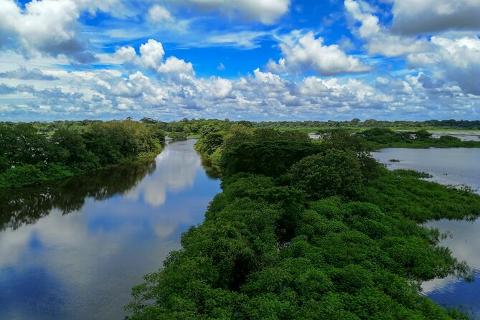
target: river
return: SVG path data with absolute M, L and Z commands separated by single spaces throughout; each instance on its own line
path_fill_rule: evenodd
M 144 275 L 159 269 L 170 251 L 180 248 L 180 235 L 189 228 L 202 222 L 209 202 L 220 190 L 220 182 L 207 176 L 193 147 L 194 140 L 168 144 L 155 161 L 147 165 L 126 166 L 100 172 L 89 177 L 74 178 L 55 186 L 25 189 L 0 193 L 0 319 L 18 320 L 89 319 L 121 319 L 125 317 L 124 307 L 130 300 L 131 287 L 142 282 Z
M 445 239 L 441 241 L 440 245 L 450 248 L 456 258 L 467 263 L 473 269 L 475 281 L 470 283 L 452 276 L 442 279 L 436 279 L 422 284 L 423 292 L 438 303 L 447 307 L 454 307 L 462 309 L 471 315 L 473 319 L 480 319 L 480 219 L 472 221 L 460 220 L 461 221 L 449 220 L 432 221 L 424 224 L 428 227 L 435 228 L 448 235 Z M 426 172 L 432 175 L 431 180 L 442 184 L 459 186 L 464 185 L 468 186 L 478 193 L 480 189 L 480 149 L 451 148 L 447 149 L 415 149 L 389 148 L 373 154 L 376 159 L 385 164 L 391 169 L 411 169 Z M 391 162 L 392 158 L 400 162 Z

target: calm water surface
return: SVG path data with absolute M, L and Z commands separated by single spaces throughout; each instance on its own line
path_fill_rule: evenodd
M 451 276 L 443 279 L 436 279 L 422 284 L 423 292 L 440 304 L 450 307 L 458 307 L 470 313 L 474 319 L 480 319 L 480 219 L 473 221 L 451 221 L 447 220 L 433 221 L 425 224 L 429 227 L 436 228 L 449 236 L 440 243 L 452 250 L 454 256 L 460 260 L 467 262 L 474 272 L 475 282 L 469 283 Z M 392 169 L 411 169 L 429 173 L 433 176 L 432 180 L 446 185 L 466 185 L 480 192 L 480 149 L 465 149 L 461 148 L 443 149 L 406 149 L 390 148 L 374 153 L 374 157 Z M 396 159 L 401 161 L 392 163 L 389 159 Z
M 219 181 L 209 178 L 203 169 L 199 158 L 193 149 L 194 140 L 169 144 L 151 165 L 122 167 L 90 177 L 76 178 L 55 187 L 30 189 L 0 194 L 0 319 L 32 319 L 36 320 L 67 319 L 122 319 L 125 315 L 123 308 L 130 300 L 131 287 L 142 282 L 143 275 L 157 270 L 170 251 L 180 247 L 180 235 L 191 226 L 201 223 L 208 203 L 220 190 Z
M 458 138 L 463 141 L 480 141 L 480 136 L 479 134 L 463 133 L 442 132 L 441 132 L 433 132 L 432 136 L 435 138 L 440 138 L 440 136 L 444 136 L 445 135 L 454 137 Z

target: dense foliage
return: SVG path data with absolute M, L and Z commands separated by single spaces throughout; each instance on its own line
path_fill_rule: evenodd
M 363 175 L 360 162 L 358 158 L 354 152 L 334 149 L 330 149 L 323 153 L 306 157 L 293 165 L 289 171 L 293 185 L 304 191 L 310 198 L 319 198 L 339 195 L 348 198 L 354 198 L 360 194 L 363 188 Z
M 17 187 L 51 181 L 142 158 L 146 158 L 159 152 L 164 142 L 164 134 L 157 125 L 140 123 L 132 121 L 114 121 L 112 122 L 94 122 L 51 125 L 25 124 L 0 124 L 0 144 L 2 148 L 0 152 L 0 187 Z
M 257 128 L 266 128 L 284 130 L 296 130 L 312 132 L 319 129 L 336 129 L 341 128 L 361 131 L 374 128 L 388 128 L 396 130 L 404 130 L 408 131 L 423 130 L 480 130 L 480 121 L 454 120 L 405 121 L 381 121 L 373 119 L 362 121 L 359 119 L 353 119 L 349 121 L 314 121 L 278 121 L 256 122 L 241 121 L 235 122 L 227 119 L 223 121 L 215 119 L 183 119 L 179 121 L 167 123 L 148 118 L 141 119 L 146 123 L 155 123 L 160 124 L 165 131 L 172 132 L 186 132 L 190 135 L 198 135 L 203 127 L 212 125 L 218 127 L 222 126 L 224 127 L 235 123 L 250 126 L 254 126 Z
M 184 141 L 188 139 L 188 135 L 184 132 L 169 132 L 168 135 L 169 138 L 173 140 L 171 141 Z
M 418 282 L 455 273 L 461 276 L 468 276 L 468 268 L 452 257 L 448 249 L 437 246 L 440 235 L 419 225 L 420 221 L 445 216 L 458 218 L 480 214 L 480 197 L 465 191 L 452 189 L 420 180 L 418 174 L 409 171 L 389 172 L 371 159 L 358 138 L 340 134 L 328 135 L 322 143 L 309 141 L 304 135 L 236 125 L 225 127 L 205 127 L 196 147 L 204 157 L 221 171 L 223 192 L 216 196 L 210 205 L 204 222 L 182 236 L 182 249 L 171 253 L 162 270 L 147 276 L 145 283 L 133 290 L 134 301 L 129 305 L 132 319 L 369 319 L 466 319 L 464 314 L 442 308 L 420 294 Z
M 272 128 L 323 128 L 358 128 L 363 130 L 373 128 L 386 128 L 405 129 L 409 130 L 414 129 L 446 129 L 469 130 L 480 130 L 480 121 L 454 120 L 440 120 L 418 121 L 381 121 L 373 119 L 362 121 L 359 119 L 354 119 L 350 121 L 305 121 L 301 122 L 295 121 L 265 122 L 260 123 L 260 126 Z

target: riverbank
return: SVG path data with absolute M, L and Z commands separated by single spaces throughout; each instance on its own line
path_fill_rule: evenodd
M 152 161 L 164 146 L 164 137 L 163 132 L 153 125 L 149 125 L 132 121 L 114 121 L 110 122 L 88 122 L 84 124 L 75 123 L 70 126 L 51 127 L 46 124 L 0 124 L 0 143 L 2 147 L 0 154 L 0 188 L 12 188 L 43 184 L 71 177 L 94 172 L 101 169 L 107 169 L 117 165 L 123 165 L 134 162 Z
M 60 165 L 44 166 L 23 166 L 14 170 L 8 170 L 2 174 L 0 174 L 0 192 L 10 189 L 38 186 L 60 182 L 65 179 L 98 173 L 120 167 L 130 165 L 137 165 L 145 163 L 152 162 L 158 154 L 162 152 L 163 148 L 159 146 L 157 150 L 149 153 L 142 154 L 135 158 L 126 159 L 116 164 L 107 165 L 103 167 L 85 170 L 78 169 Z

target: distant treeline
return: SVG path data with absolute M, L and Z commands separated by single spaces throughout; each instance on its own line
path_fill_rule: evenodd
M 364 137 L 336 129 L 318 141 L 312 141 L 304 132 L 282 131 L 224 122 L 212 122 L 202 127 L 196 147 L 203 157 L 221 173 L 223 190 L 210 204 L 203 224 L 192 228 L 182 236 L 182 249 L 171 253 L 161 270 L 146 276 L 144 283 L 133 290 L 134 300 L 129 306 L 131 320 L 156 319 L 231 319 L 246 320 L 275 319 L 361 320 L 374 319 L 467 319 L 467 315 L 438 306 L 421 293 L 419 284 L 424 281 L 453 274 L 468 278 L 469 270 L 465 264 L 453 258 L 449 250 L 438 246 L 440 234 L 418 224 L 430 219 L 474 217 L 480 215 L 480 197 L 465 190 L 457 190 L 422 180 L 423 175 L 412 171 L 388 171 L 371 157 Z
M 258 126 L 271 127 L 311 127 L 347 127 L 370 128 L 427 128 L 432 129 L 436 128 L 441 129 L 469 129 L 480 130 L 480 121 L 452 120 L 440 120 L 418 121 L 385 121 L 373 120 L 373 119 L 362 121 L 358 119 L 354 119 L 350 121 L 306 121 L 296 122 L 292 121 L 276 122 L 260 122 Z
M 106 122 L 92 121 L 76 122 L 36 123 L 0 123 L 0 187 L 18 187 L 52 181 L 143 158 L 151 158 L 160 151 L 164 143 L 164 132 L 158 125 L 141 123 L 127 120 Z
M 203 126 L 211 124 L 216 126 L 220 122 L 234 124 L 239 124 L 263 128 L 291 129 L 314 128 L 355 128 L 359 129 L 376 128 L 409 129 L 415 130 L 422 129 L 446 129 L 469 130 L 480 130 L 480 120 L 473 121 L 461 120 L 440 120 L 418 121 L 383 121 L 370 119 L 363 121 L 359 119 L 354 119 L 350 121 L 264 121 L 260 122 L 248 121 L 232 121 L 227 119 L 223 120 L 211 119 L 185 119 L 173 122 L 163 122 L 148 118 L 140 120 L 147 123 L 158 123 L 167 131 L 171 132 L 176 131 L 187 131 L 193 133 L 197 133 Z

